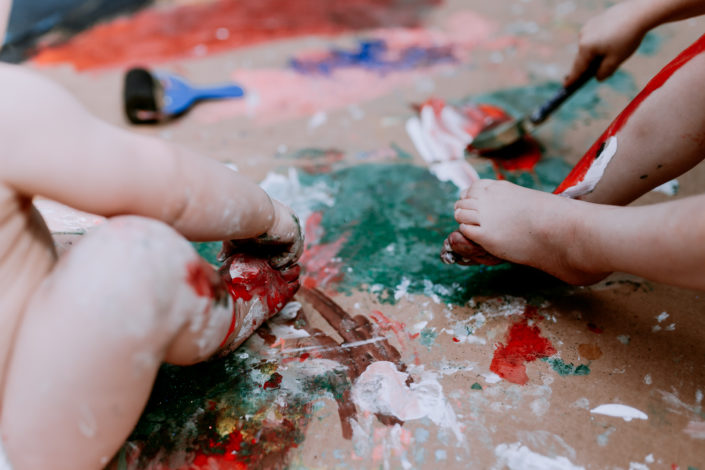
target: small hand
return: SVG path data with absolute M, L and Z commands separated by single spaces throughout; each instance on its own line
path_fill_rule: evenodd
M 636 50 L 647 31 L 648 27 L 634 10 L 635 7 L 627 1 L 616 4 L 599 15 L 589 20 L 581 29 L 577 53 L 570 72 L 564 80 L 564 86 L 570 85 L 584 72 L 585 72 L 593 61 L 602 59 L 596 73 L 596 79 L 604 80 L 614 73 L 621 63 L 625 61 Z

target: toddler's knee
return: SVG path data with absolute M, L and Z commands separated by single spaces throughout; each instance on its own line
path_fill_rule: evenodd
M 85 290 L 85 294 L 107 321 L 138 325 L 146 334 L 156 329 L 172 333 L 182 328 L 192 311 L 202 309 L 205 301 L 194 288 L 190 287 L 193 265 L 203 269 L 202 262 L 189 242 L 173 229 L 164 223 L 143 217 L 125 216 L 114 218 L 90 233 L 68 253 L 64 262 L 64 274 L 70 273 L 76 287 Z

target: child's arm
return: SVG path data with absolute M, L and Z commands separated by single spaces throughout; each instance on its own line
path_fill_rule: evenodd
M 626 0 L 615 5 L 588 21 L 581 30 L 577 54 L 571 69 L 564 82 L 565 86 L 576 80 L 592 61 L 602 57 L 601 64 L 595 76 L 599 81 L 608 77 L 636 50 L 644 36 L 649 30 L 661 24 L 705 14 L 705 0 Z
M 265 192 L 255 184 L 218 162 L 159 140 L 123 130 L 100 121 L 85 111 L 74 98 L 61 88 L 35 74 L 16 66 L 0 65 L 0 130 L 2 145 L 0 149 L 0 178 L 20 193 L 29 197 L 38 195 L 58 201 L 80 210 L 107 216 L 131 214 L 154 218 L 169 223 L 191 240 L 221 240 L 249 238 L 264 234 L 285 244 L 299 242 L 299 230 L 293 215 L 281 204 L 273 203 Z

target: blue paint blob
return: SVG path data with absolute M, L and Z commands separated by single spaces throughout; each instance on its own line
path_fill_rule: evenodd
M 334 48 L 321 58 L 313 59 L 302 59 L 294 58 L 290 60 L 290 66 L 295 70 L 303 74 L 330 75 L 338 69 L 355 67 L 378 72 L 382 74 L 391 72 L 432 66 L 443 63 L 453 63 L 457 62 L 451 46 L 412 46 L 396 51 L 391 51 L 384 40 L 378 39 L 359 40 L 356 50 L 347 50 Z

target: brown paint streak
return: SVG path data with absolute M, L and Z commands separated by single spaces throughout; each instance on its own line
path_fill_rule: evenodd
M 594 344 L 581 344 L 578 346 L 578 350 L 581 356 L 589 360 L 595 360 L 600 358 L 603 354 L 601 350 L 598 345 Z
M 345 371 L 349 382 L 353 383 L 372 362 L 387 361 L 395 363 L 400 371 L 406 371 L 406 366 L 401 360 L 401 355 L 389 342 L 386 338 L 372 343 L 348 348 L 316 328 L 304 327 L 311 336 L 297 340 L 297 347 L 315 344 L 321 348 L 317 351 L 312 351 L 311 355 L 339 362 L 346 367 Z M 297 294 L 299 298 L 307 303 L 326 320 L 329 325 L 342 337 L 345 344 L 369 340 L 378 336 L 374 325 L 363 315 L 351 316 L 323 292 L 314 288 L 302 287 Z M 335 397 L 338 407 L 343 437 L 348 440 L 352 438 L 352 428 L 350 420 L 356 417 L 357 410 L 352 399 L 350 389 L 346 388 L 340 397 Z M 385 426 L 404 423 L 394 416 L 376 414 L 377 419 Z

